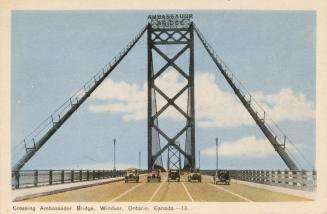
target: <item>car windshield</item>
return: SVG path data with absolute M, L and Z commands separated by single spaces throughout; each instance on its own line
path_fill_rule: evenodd
M 198 169 L 193 169 L 192 171 L 195 173 L 199 173 L 201 171 Z
M 135 170 L 128 170 L 128 173 L 135 173 L 137 171 Z
M 218 174 L 223 175 L 228 174 L 228 171 L 219 171 Z

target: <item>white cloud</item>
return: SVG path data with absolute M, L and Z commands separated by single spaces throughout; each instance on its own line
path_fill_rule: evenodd
M 224 91 L 217 85 L 214 75 L 205 72 L 195 74 L 195 109 L 197 125 L 201 127 L 236 127 L 244 125 L 255 125 L 250 116 L 238 99 L 233 93 Z M 88 107 L 91 112 L 109 112 L 113 114 L 121 114 L 125 121 L 146 119 L 147 115 L 147 84 L 145 83 L 141 86 L 123 81 L 116 82 L 109 79 L 101 85 L 101 87 L 92 95 L 92 99 L 96 101 L 106 101 L 100 105 L 95 102 Z M 254 92 L 252 93 L 256 100 L 260 103 L 276 122 L 285 121 L 285 120 L 300 121 L 311 119 L 315 117 L 314 104 L 301 93 L 296 94 L 289 88 L 284 88 L 275 94 L 265 94 L 261 92 Z M 177 90 L 182 88 L 186 83 L 185 79 L 171 70 L 156 80 L 156 85 L 164 91 L 169 97 L 173 97 Z M 161 117 L 179 121 L 185 118 L 170 106 L 168 111 L 164 112 Z M 186 104 L 187 98 L 186 93 L 175 101 L 186 111 Z M 166 102 L 162 97 L 158 96 L 157 101 L 158 108 L 164 105 Z
M 220 156 L 231 157 L 248 158 L 246 157 L 255 158 L 264 158 L 268 156 L 274 155 L 275 153 L 274 149 L 267 139 L 257 139 L 256 137 L 252 136 L 247 136 L 232 142 L 224 142 L 218 145 L 218 155 Z M 216 148 L 215 146 L 203 150 L 202 149 L 201 154 L 208 156 L 215 156 L 216 154 Z
M 207 73 L 201 73 L 196 76 L 195 82 L 197 89 L 195 92 L 196 112 L 196 116 L 199 127 L 234 127 L 244 125 L 250 125 L 254 123 L 249 115 L 235 95 L 229 92 L 224 91 L 216 84 L 214 75 Z
M 145 83 L 142 88 L 135 84 L 131 84 L 124 82 L 126 81 L 115 82 L 110 79 L 103 83 L 99 89 L 92 94 L 92 99 L 98 100 L 102 100 L 113 101 L 108 104 L 93 104 L 89 106 L 89 110 L 93 112 L 109 112 L 115 114 L 123 114 L 123 120 L 141 120 L 146 118 L 147 100 L 147 87 Z
M 253 95 L 263 108 L 268 110 L 272 118 L 277 121 L 286 120 L 301 121 L 313 118 L 315 117 L 315 114 L 313 102 L 308 100 L 303 93 L 295 94 L 291 88 L 283 88 L 276 94 L 272 94 L 264 95 L 263 93 L 257 92 L 253 93 Z

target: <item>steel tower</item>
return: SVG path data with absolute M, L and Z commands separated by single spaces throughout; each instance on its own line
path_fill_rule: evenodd
M 175 22 L 171 25 L 165 22 L 161 23 L 157 20 L 149 22 L 147 31 L 148 59 L 148 168 L 163 168 L 162 153 L 166 150 L 176 150 L 184 156 L 184 168 L 191 168 L 195 167 L 195 130 L 194 107 L 194 34 L 193 23 L 188 19 L 183 19 L 181 23 Z M 186 79 L 187 84 L 172 97 L 167 96 L 165 92 L 156 85 L 156 80 L 165 72 L 169 71 L 169 68 L 173 68 Z M 173 106 L 179 113 L 185 117 L 185 126 L 180 130 L 176 130 L 175 136 L 169 136 L 159 127 L 158 120 L 160 116 L 169 106 Z M 188 49 L 189 67 L 184 70 L 175 63 L 177 59 L 186 54 Z M 182 47 L 174 56 L 169 58 L 162 50 L 165 46 L 173 46 Z M 153 52 L 156 52 L 164 60 L 166 64 L 158 70 L 154 70 L 154 57 Z M 185 111 L 176 104 L 176 99 L 187 92 L 187 110 Z M 157 109 L 156 98 L 156 94 L 160 94 L 167 102 L 162 108 Z M 183 133 L 186 136 L 184 149 L 180 148 L 175 142 Z M 159 136 L 162 136 L 168 143 L 162 147 Z M 172 161 L 168 151 L 168 167 L 170 163 L 176 166 L 176 161 Z M 177 165 L 182 165 L 179 162 Z

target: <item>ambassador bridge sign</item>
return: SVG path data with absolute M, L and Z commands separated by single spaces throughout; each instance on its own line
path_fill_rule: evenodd
M 161 15 L 150 15 L 149 14 L 148 19 L 151 24 L 153 28 L 188 28 L 191 22 L 192 17 L 193 19 L 193 14 L 163 14 Z

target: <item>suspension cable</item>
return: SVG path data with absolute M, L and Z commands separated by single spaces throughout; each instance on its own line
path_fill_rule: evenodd
M 290 155 L 299 166 L 303 169 L 302 165 L 300 163 L 290 150 L 286 148 L 286 140 L 294 147 L 297 152 L 301 157 L 308 165 L 312 166 L 312 164 L 307 160 L 303 154 L 297 147 L 284 132 L 270 116 L 262 106 L 259 101 L 256 100 L 242 83 L 234 74 L 231 70 L 223 61 L 220 57 L 205 39 L 203 35 L 198 28 L 194 24 L 194 28 L 200 39 L 204 44 L 207 48 L 207 50 L 211 52 L 214 58 L 216 58 L 219 63 L 222 67 L 224 71 L 231 80 L 233 84 L 237 87 L 240 93 L 245 99 L 247 95 L 249 99 L 248 103 L 252 109 L 256 111 L 257 115 L 262 116 L 265 125 L 275 137 L 277 141 L 281 141 L 284 137 L 284 149 L 287 150 Z M 234 84 L 237 82 L 238 86 Z M 261 112 L 257 110 L 260 108 Z M 271 126 L 267 123 L 271 123 Z
M 17 148 L 19 144 L 24 144 L 26 152 L 20 160 L 13 166 L 12 171 L 19 171 L 26 163 L 47 141 L 63 124 L 82 104 L 115 68 L 134 46 L 139 40 L 147 29 L 147 25 L 142 28 L 132 40 L 110 61 L 88 81 L 79 89 L 67 100 L 48 117 L 43 121 L 31 132 L 18 144 L 13 148 Z

